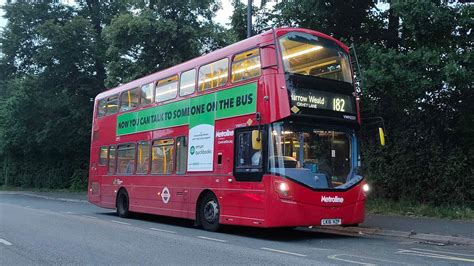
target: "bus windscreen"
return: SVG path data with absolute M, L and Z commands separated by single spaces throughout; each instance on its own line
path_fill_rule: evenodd
M 286 72 L 296 74 L 311 76 L 346 82 L 352 84 L 351 70 L 347 53 L 338 45 L 332 41 L 305 33 L 295 32 L 291 32 L 280 38 L 281 55 Z

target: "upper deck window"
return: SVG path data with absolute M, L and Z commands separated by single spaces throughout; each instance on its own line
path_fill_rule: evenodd
M 118 109 L 118 95 L 113 95 L 108 98 L 107 103 L 106 114 L 108 115 L 117 113 Z
M 195 90 L 196 80 L 196 73 L 195 69 L 194 69 L 181 73 L 180 88 L 180 96 L 185 96 L 190 94 L 194 92 Z
M 141 105 L 145 105 L 149 104 L 153 102 L 153 93 L 154 83 L 151 83 L 141 86 L 140 99 L 141 97 Z
M 260 63 L 260 59 L 259 48 L 255 49 L 238 54 L 235 56 L 232 62 L 232 82 L 236 82 L 246 80 L 255 77 L 260 76 L 261 72 Z
M 175 98 L 177 94 L 178 84 L 178 75 L 176 75 L 165 79 L 159 80 L 156 86 L 155 93 L 155 102 L 160 102 L 168 100 Z
M 99 99 L 98 106 L 98 112 L 97 116 L 100 117 L 101 117 L 105 116 L 106 112 L 106 107 L 107 99 L 105 98 L 100 100 Z
M 199 82 L 198 86 L 200 91 L 202 91 L 222 86 L 227 83 L 228 75 L 228 60 L 229 59 L 225 58 L 220 60 L 200 67 L 199 70 Z
M 128 111 L 134 109 L 138 106 L 139 102 L 140 88 L 136 88 L 126 91 L 121 94 L 120 103 L 120 112 Z
M 280 44 L 283 62 L 286 72 L 312 76 L 352 83 L 351 72 L 348 55 L 342 48 L 333 41 L 308 34 L 296 32 L 291 32 L 280 38 Z

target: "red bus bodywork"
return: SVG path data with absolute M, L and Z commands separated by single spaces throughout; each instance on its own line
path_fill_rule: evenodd
M 99 165 L 99 148 L 104 146 L 165 138 L 174 138 L 188 135 L 189 127 L 185 125 L 119 136 L 116 135 L 117 121 L 117 114 L 97 118 L 98 101 L 109 96 L 195 68 L 223 58 L 232 59 L 233 55 L 254 48 L 260 48 L 262 72 L 258 77 L 235 84 L 228 82 L 225 86 L 215 89 L 201 92 L 197 91 L 190 95 L 173 99 L 164 103 L 153 103 L 147 106 L 141 106 L 135 111 L 189 98 L 197 97 L 249 83 L 257 83 L 257 110 L 260 114 L 262 125 L 285 119 L 292 115 L 284 72 L 282 59 L 278 55 L 278 38 L 290 32 L 302 32 L 333 41 L 349 53 L 348 47 L 329 36 L 312 30 L 293 28 L 282 28 L 266 32 L 170 68 L 133 81 L 101 93 L 96 97 L 92 130 L 88 197 L 90 202 L 104 208 L 116 209 L 117 192 L 121 189 L 126 189 L 129 197 L 129 208 L 131 212 L 147 213 L 195 220 L 198 200 L 204 192 L 210 191 L 216 195 L 220 206 L 219 223 L 224 224 L 264 227 L 284 227 L 321 225 L 321 219 L 341 218 L 343 224 L 357 224 L 363 222 L 366 195 L 361 187 L 365 184 L 363 180 L 344 190 L 314 190 L 281 176 L 265 173 L 261 182 L 248 182 L 236 181 L 233 172 L 235 144 L 219 144 L 218 137 L 214 139 L 213 171 L 163 175 L 108 174 L 106 165 Z M 258 126 L 254 113 L 215 121 L 215 131 L 233 131 L 239 127 L 251 125 Z M 287 182 L 290 194 L 282 197 L 277 191 L 278 181 Z M 170 194 L 170 202 L 164 203 L 161 196 L 164 187 L 168 187 Z M 344 202 L 324 202 L 322 197 L 337 197 L 344 197 Z M 222 162 L 218 164 L 218 155 L 220 153 Z

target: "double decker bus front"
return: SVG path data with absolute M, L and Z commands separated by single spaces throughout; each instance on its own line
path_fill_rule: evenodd
M 347 49 L 334 40 L 305 32 L 293 31 L 278 38 L 280 59 L 284 69 L 283 79 L 286 86 L 291 115 L 267 125 L 266 130 L 266 172 L 271 178 L 269 204 L 272 207 L 267 210 L 268 223 L 274 226 L 331 225 L 362 223 L 364 219 L 364 208 L 367 186 L 357 171 L 359 163 L 359 152 L 357 131 L 359 127 L 358 116 L 351 66 Z

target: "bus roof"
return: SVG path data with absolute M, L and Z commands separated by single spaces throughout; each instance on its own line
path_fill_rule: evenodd
M 171 76 L 175 75 L 180 73 L 218 60 L 255 47 L 262 43 L 265 43 L 269 41 L 273 41 L 272 30 L 268 30 L 260 34 L 251 37 L 201 56 L 192 59 L 171 67 L 148 75 L 107 90 L 98 94 L 95 99 L 100 99 L 140 86 Z M 290 32 L 301 32 L 311 34 L 316 36 L 334 41 L 348 53 L 349 48 L 341 42 L 326 34 L 312 30 L 300 28 L 275 28 L 274 30 L 277 38 Z

